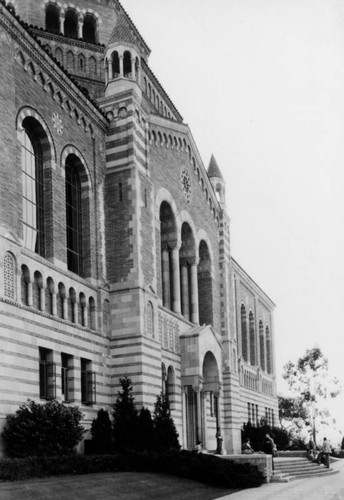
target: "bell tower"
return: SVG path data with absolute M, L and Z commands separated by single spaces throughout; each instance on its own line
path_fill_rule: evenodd
M 215 192 L 219 202 L 222 209 L 225 209 L 226 205 L 226 201 L 225 182 L 219 167 L 213 154 L 210 160 L 208 171 L 208 176 L 211 183 Z

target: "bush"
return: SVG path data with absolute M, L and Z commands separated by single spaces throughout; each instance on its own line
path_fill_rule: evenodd
M 51 456 L 72 454 L 74 448 L 82 438 L 84 433 L 84 429 L 80 424 L 82 417 L 80 410 L 76 407 L 68 407 L 54 400 L 43 404 L 38 404 L 30 400 L 25 404 L 20 406 L 16 413 L 6 417 L 6 422 L 4 430 L 2 434 L 5 444 L 6 454 L 10 457 Z
M 113 435 L 112 430 L 112 424 L 108 412 L 101 408 L 98 412 L 97 417 L 93 421 L 91 426 L 92 444 L 92 449 L 93 453 L 102 454 L 110 454 L 113 450 L 113 446 L 112 439 Z
M 278 450 L 284 450 L 288 449 L 291 440 L 291 436 L 289 432 L 282 428 L 276 427 L 272 427 L 266 424 L 265 419 L 262 419 L 258 426 L 253 427 L 250 421 L 243 425 L 242 436 L 242 443 L 247 438 L 249 438 L 251 443 L 252 448 L 256 451 L 263 451 L 265 443 L 265 435 L 268 433 L 273 439 L 276 445 Z
M 10 460 L 6 459 L 0 460 L 0 480 L 20 480 L 35 477 L 46 477 L 51 475 L 72 474 L 86 474 L 100 472 L 133 471 L 141 472 L 145 471 L 170 474 L 208 484 L 236 489 L 243 488 L 257 487 L 263 483 L 264 479 L 255 466 L 248 464 L 238 464 L 228 460 L 211 455 L 200 454 L 184 451 L 172 451 L 160 454 L 153 452 L 137 452 L 131 451 L 124 454 L 85 456 L 70 455 L 65 457 L 54 457 L 48 458 L 42 457 Z
M 157 398 L 154 408 L 154 426 L 155 448 L 158 450 L 180 449 L 178 438 L 179 436 L 171 416 L 168 399 L 165 394 L 161 393 Z

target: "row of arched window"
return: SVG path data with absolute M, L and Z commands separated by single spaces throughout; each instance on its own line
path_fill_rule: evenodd
M 139 80 L 139 71 L 140 69 L 139 58 L 131 53 L 129 50 L 119 51 L 115 50 L 110 53 L 108 58 L 106 60 L 106 67 L 105 69 L 108 80 L 111 80 L 122 77 L 137 80 Z
M 40 271 L 37 270 L 32 274 L 26 264 L 21 265 L 19 301 L 23 304 L 51 315 L 94 330 L 97 329 L 97 319 L 95 299 L 91 296 L 87 297 L 87 293 L 81 292 L 77 293 L 74 287 L 67 288 L 62 282 L 56 283 L 51 276 L 44 280 Z M 3 289 L 4 297 L 14 300 L 18 300 L 17 296 L 16 283 L 17 279 L 16 272 L 16 259 L 12 253 L 6 252 L 3 262 L 4 275 L 3 276 Z M 105 300 L 103 306 L 103 326 L 105 330 L 108 323 L 108 301 Z
M 176 218 L 171 205 L 167 201 L 163 201 L 160 206 L 160 238 L 161 260 L 161 281 L 163 305 L 174 312 L 183 315 L 185 319 L 193 323 L 208 324 L 213 324 L 213 297 L 212 266 L 209 247 L 207 242 L 204 238 L 197 242 L 191 221 L 182 222 L 180 232 L 177 227 Z
M 98 22 L 99 22 L 95 13 L 87 12 L 85 14 L 72 7 L 59 7 L 56 3 L 50 2 L 46 5 L 45 16 L 45 29 L 50 32 L 58 34 L 62 34 L 70 38 L 85 40 L 83 41 L 94 44 L 99 42 L 99 29 Z
M 247 316 L 245 305 L 241 304 L 241 350 L 242 356 L 245 361 L 253 366 L 260 366 L 262 370 L 270 374 L 272 373 L 272 351 L 270 330 L 268 325 L 264 326 L 263 321 L 259 319 L 258 346 L 257 343 L 257 338 L 254 314 L 251 310 Z
M 173 120 L 174 118 L 168 107 L 166 106 L 164 102 L 160 97 L 158 92 L 151 83 L 145 76 L 143 79 L 143 89 L 144 93 L 153 105 L 160 115 L 168 118 Z
M 65 53 L 63 51 L 60 47 L 57 47 L 55 51 L 55 56 L 56 60 L 70 72 L 73 73 L 77 72 L 80 73 L 84 73 L 91 77 L 94 76 L 101 76 L 100 68 L 102 68 L 102 63 L 98 63 L 97 59 L 93 55 L 87 58 L 83 53 L 75 54 L 73 51 L 69 50 Z
M 24 246 L 44 257 L 51 251 L 52 243 L 52 228 L 49 222 L 53 215 L 51 203 L 51 196 L 52 190 L 51 177 L 42 174 L 52 164 L 52 148 L 46 132 L 40 122 L 33 115 L 24 119 L 22 123 L 22 131 L 20 135 L 21 143 L 22 184 L 23 222 L 23 236 Z M 89 231 L 89 182 L 83 161 L 74 152 L 67 155 L 64 161 L 65 174 L 64 205 L 64 211 L 61 215 L 65 221 L 66 253 L 67 268 L 80 276 L 90 275 L 90 264 L 84 265 L 90 250 Z

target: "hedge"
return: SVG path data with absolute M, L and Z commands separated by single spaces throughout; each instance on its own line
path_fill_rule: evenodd
M 236 489 L 240 489 L 260 486 L 264 482 L 264 478 L 257 468 L 247 463 L 239 464 L 229 460 L 206 454 L 197 454 L 186 451 L 172 451 L 164 453 L 142 453 L 128 451 L 122 454 L 85 456 L 81 455 L 72 455 L 56 457 L 33 457 L 17 459 L 0 459 L 0 481 L 10 481 L 41 477 L 56 476 L 64 474 L 86 474 L 100 472 L 132 471 L 141 472 L 157 472 L 170 474 L 208 484 Z

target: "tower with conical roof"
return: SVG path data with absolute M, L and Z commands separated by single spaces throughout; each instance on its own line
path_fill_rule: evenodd
M 225 208 L 226 203 L 225 182 L 223 178 L 222 174 L 215 158 L 213 154 L 212 154 L 209 165 L 208 170 L 208 176 L 212 184 L 214 190 L 217 196 L 219 202 L 222 208 Z

